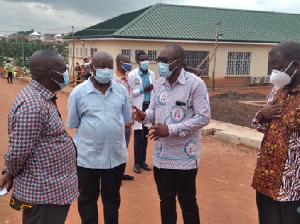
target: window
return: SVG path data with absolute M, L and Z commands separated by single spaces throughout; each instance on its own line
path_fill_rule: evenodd
M 88 54 L 88 49 L 86 47 L 84 50 L 84 56 L 85 58 Z
M 121 50 L 121 54 L 123 54 L 129 56 L 130 61 L 131 59 L 131 50 L 129 49 L 123 49 Z
M 84 56 L 83 55 L 83 50 L 84 49 L 80 48 L 80 57 Z
M 92 57 L 94 53 L 97 52 L 97 48 L 91 48 L 91 55 Z
M 227 69 L 226 75 L 250 75 L 251 61 L 252 56 L 252 52 L 228 52 Z
M 74 56 L 78 56 L 78 48 L 76 46 L 76 55 Z
M 135 50 L 135 59 L 136 57 L 136 56 L 139 52 L 144 51 L 147 53 L 145 50 Z
M 184 62 L 188 67 L 197 68 L 200 63 L 204 60 L 209 53 L 209 51 L 184 51 Z M 208 63 L 208 60 L 206 60 L 200 67 L 200 69 L 204 70 Z M 209 68 L 208 66 L 204 73 L 204 76 L 207 76 L 208 74 L 208 68 Z
M 157 51 L 155 50 L 148 50 L 149 61 L 155 61 L 155 60 L 157 57 Z

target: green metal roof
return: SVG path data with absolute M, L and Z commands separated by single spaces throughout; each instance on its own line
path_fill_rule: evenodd
M 261 11 L 255 11 L 231 9 L 204 7 L 163 4 L 158 3 L 149 7 L 134 12 L 123 14 L 88 28 L 79 31 L 74 34 L 75 38 L 105 38 L 109 37 L 118 38 L 156 39 L 191 40 L 215 40 L 216 26 L 216 22 L 220 21 L 219 34 L 222 33 L 224 37 L 218 41 L 251 42 L 279 42 L 286 39 L 300 41 L 300 37 L 299 33 L 300 27 L 300 14 L 292 14 Z

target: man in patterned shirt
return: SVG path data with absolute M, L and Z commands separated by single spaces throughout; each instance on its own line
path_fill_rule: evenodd
M 129 98 L 131 103 L 131 89 L 128 82 L 128 74 L 125 73 L 129 72 L 132 68 L 132 65 L 131 65 L 129 56 L 127 55 L 122 54 L 118 54 L 116 58 L 116 63 L 117 69 L 114 75 L 113 80 L 121 84 L 127 89 Z M 127 150 L 129 144 L 131 135 L 133 122 L 129 122 L 131 123 L 125 124 L 125 136 Z M 132 180 L 135 178 L 134 177 L 130 175 L 124 174 L 123 176 L 123 180 Z
M 176 209 L 176 196 L 177 194 L 182 211 L 184 223 L 191 223 L 195 224 L 200 223 L 199 214 L 199 210 L 196 199 L 196 187 L 195 180 L 198 169 L 200 156 L 201 130 L 199 130 L 210 122 L 210 110 L 208 94 L 205 83 L 198 77 L 191 73 L 186 72 L 183 68 L 184 52 L 183 47 L 176 45 L 168 45 L 161 50 L 158 60 L 158 72 L 161 76 L 154 84 L 154 88 L 152 92 L 149 108 L 144 113 L 135 106 L 133 116 L 136 121 L 153 122 L 153 126 L 149 128 L 150 132 L 149 137 L 155 140 L 154 145 L 153 161 L 154 167 L 154 176 L 157 186 L 160 198 L 161 218 L 163 224 L 172 223 L 176 223 L 177 218 Z
M 258 154 L 256 167 L 253 179 L 252 186 L 256 191 L 256 197 L 259 220 L 260 224 L 300 224 L 300 134 L 300 70 L 300 43 L 291 41 L 283 41 L 274 47 L 269 54 L 269 59 L 273 70 L 271 76 L 271 81 L 275 86 L 267 98 L 267 104 L 259 110 L 253 120 L 253 127 L 264 134 Z
M 30 68 L 32 75 L 32 81 L 17 96 L 9 113 L 8 123 L 9 141 L 9 145 L 8 150 L 5 154 L 5 165 L 0 183 L 0 190 L 4 187 L 8 190 L 14 185 L 10 206 L 17 210 L 23 210 L 23 224 L 43 223 L 44 224 L 60 224 L 64 223 L 71 203 L 78 198 L 78 181 L 76 171 L 76 150 L 71 138 L 66 132 L 61 118 L 55 103 L 56 98 L 54 93 L 64 87 L 68 84 L 69 76 L 66 72 L 66 65 L 63 57 L 54 51 L 46 50 L 41 50 L 34 53 L 30 60 Z

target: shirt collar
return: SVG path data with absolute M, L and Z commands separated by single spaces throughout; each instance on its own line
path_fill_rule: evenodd
M 123 75 L 121 72 L 117 71 L 115 72 L 116 76 L 117 77 L 121 79 L 125 79 L 126 75 Z
M 89 82 L 87 84 L 86 90 L 86 94 L 88 94 L 92 92 L 99 92 L 94 86 L 91 80 L 93 78 L 91 77 L 85 82 Z M 110 87 L 109 85 L 108 90 L 110 90 L 114 92 L 114 86 L 116 85 L 115 81 L 111 80 L 110 83 Z
M 186 82 L 186 71 L 183 69 L 182 69 L 179 76 L 178 77 L 176 82 L 174 83 L 178 82 L 180 84 L 184 85 Z M 168 78 L 162 77 L 163 81 L 163 84 L 165 84 L 165 83 L 167 79 Z
M 31 88 L 40 93 L 40 95 L 44 97 L 47 100 L 51 100 L 54 96 L 55 98 L 55 94 L 49 90 L 41 84 L 38 82 L 34 80 L 31 80 L 30 84 L 29 82 L 29 88 Z
M 150 75 L 149 74 L 149 69 L 147 70 L 147 74 L 145 75 L 144 74 L 141 70 L 139 66 L 138 68 L 138 73 L 141 77 L 141 75 L 144 76 Z

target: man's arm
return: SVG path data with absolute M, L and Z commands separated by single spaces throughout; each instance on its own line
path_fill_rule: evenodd
M 266 133 L 269 127 L 270 123 L 273 118 L 280 118 L 281 116 L 281 106 L 283 105 L 277 104 L 276 103 L 276 99 L 272 99 L 276 92 L 276 91 L 277 90 L 273 89 L 267 98 L 267 104 L 260 108 L 252 120 L 252 127 L 258 131 L 264 133 Z
M 77 101 L 77 97 L 76 90 L 75 91 L 73 90 L 69 96 L 68 103 L 68 115 L 66 125 L 69 128 L 73 129 L 78 127 L 80 123 L 80 117 L 78 113 Z
M 124 91 L 127 91 L 123 94 L 125 95 L 125 103 L 122 109 L 122 111 L 124 119 L 125 124 L 131 123 L 132 122 L 131 111 L 131 106 L 128 94 L 127 92 L 128 91 L 124 89 Z

